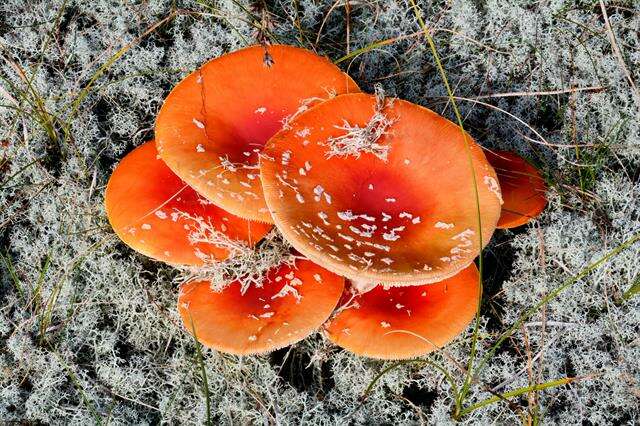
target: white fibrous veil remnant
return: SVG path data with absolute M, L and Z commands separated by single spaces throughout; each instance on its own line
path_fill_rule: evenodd
M 281 121 L 282 125 L 282 129 L 287 130 L 291 130 L 291 122 L 297 118 L 301 114 L 305 112 L 315 103 L 320 103 L 326 100 L 326 99 L 318 97 L 310 97 L 302 100 L 297 110 L 293 113 L 285 117 Z M 336 96 L 333 93 L 333 96 L 329 93 L 330 98 Z
M 274 267 L 284 264 L 291 265 L 295 264 L 296 256 L 291 254 L 291 246 L 275 228 L 255 247 L 251 247 L 247 242 L 233 239 L 224 233 L 218 230 L 208 221 L 201 217 L 193 216 L 183 212 L 178 212 L 181 217 L 192 220 L 194 224 L 190 226 L 189 240 L 192 244 L 207 243 L 225 249 L 229 254 L 225 260 L 217 260 L 211 255 L 204 253 L 196 248 L 196 254 L 204 263 L 200 266 L 184 266 L 178 267 L 180 273 L 176 279 L 179 284 L 195 281 L 209 281 L 212 289 L 216 291 L 221 291 L 231 282 L 238 281 L 241 285 L 241 292 L 244 293 L 250 286 L 263 287 L 266 272 Z
M 384 109 L 393 103 L 387 99 L 383 89 L 380 85 L 376 85 L 375 91 L 376 101 L 373 114 L 366 126 L 362 127 L 358 125 L 351 125 L 347 120 L 343 120 L 343 124 L 334 126 L 338 129 L 343 130 L 347 133 L 340 136 L 329 138 L 325 144 L 330 148 L 326 154 L 327 158 L 342 156 L 342 157 L 351 156 L 358 158 L 364 153 L 370 153 L 386 163 L 388 157 L 388 153 L 390 149 L 390 145 L 384 145 L 379 143 L 382 136 L 388 133 L 388 129 L 395 121 L 385 114 Z

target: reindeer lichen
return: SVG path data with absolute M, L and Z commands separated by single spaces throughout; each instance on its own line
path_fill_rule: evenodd
M 192 337 L 184 331 L 176 311 L 177 293 L 175 269 L 132 252 L 110 232 L 103 206 L 103 191 L 113 166 L 130 150 L 153 137 L 154 117 L 172 85 L 211 58 L 258 41 L 251 36 L 261 16 L 240 1 L 200 2 L 149 0 L 144 2 L 7 0 L 0 2 L 0 200 L 0 254 L 11 261 L 15 276 L 0 258 L 0 423 L 96 424 L 96 417 L 109 424 L 204 424 L 206 411 Z M 477 356 L 482 357 L 496 335 L 561 282 L 640 229 L 638 168 L 640 159 L 640 121 L 631 88 L 612 47 L 598 2 L 552 0 L 543 2 L 420 1 L 468 130 L 484 146 L 518 151 L 538 164 L 552 185 L 548 209 L 538 222 L 516 232 L 498 231 L 486 251 L 485 290 Z M 470 389 L 469 404 L 491 397 L 494 386 L 505 392 L 536 382 L 567 376 L 585 377 L 569 385 L 532 393 L 541 424 L 620 424 L 638 422 L 640 297 L 621 298 L 640 275 L 637 244 L 588 276 L 540 310 L 490 361 Z M 365 400 L 360 399 L 371 381 L 389 364 L 356 357 L 335 347 L 319 334 L 269 356 L 239 358 L 203 350 L 214 421 L 220 424 L 419 424 L 452 424 L 451 384 L 432 366 L 412 363 L 385 373 Z M 388 92 L 452 118 L 447 96 L 407 3 L 400 1 L 338 2 L 301 0 L 269 2 L 269 40 L 311 47 L 335 61 L 351 54 L 339 64 L 368 93 L 378 81 Z M 640 83 L 640 15 L 637 0 L 603 2 L 625 64 L 637 87 Z M 526 396 L 486 406 L 461 419 L 461 424 L 520 424 L 533 411 Z M 168 15 L 172 17 L 108 67 L 73 116 L 70 107 L 88 81 L 116 51 Z M 469 355 L 469 333 L 428 358 L 459 377 Z M 245 274 L 232 265 L 217 277 L 238 278 Z M 44 126 L 39 104 L 56 119 L 55 126 Z M 542 144 L 531 130 L 502 111 L 508 112 L 539 132 L 550 144 Z M 382 126 L 372 126 L 374 140 Z

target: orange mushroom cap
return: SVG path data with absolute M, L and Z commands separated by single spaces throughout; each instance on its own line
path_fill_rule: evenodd
M 325 325 L 329 340 L 355 354 L 382 359 L 403 359 L 421 356 L 440 348 L 452 340 L 464 330 L 473 318 L 477 310 L 480 295 L 479 276 L 477 267 L 473 263 L 456 275 L 443 281 L 433 284 L 385 288 L 380 285 L 365 293 L 353 296 L 346 290 L 342 302 L 350 301 Z
M 138 252 L 158 260 L 173 264 L 201 265 L 204 258 L 211 257 L 220 260 L 227 257 L 228 251 L 224 248 L 207 243 L 191 243 L 189 238 L 194 229 L 199 225 L 196 219 L 200 218 L 217 231 L 221 232 L 232 240 L 244 241 L 250 245 L 255 244 L 271 229 L 271 225 L 245 220 L 231 214 L 204 199 L 182 181 L 158 158 L 155 143 L 151 141 L 138 147 L 124 157 L 112 173 L 107 186 L 105 196 L 105 207 L 110 224 L 123 242 Z
M 432 111 L 402 100 L 395 100 L 382 110 L 383 120 L 376 112 L 376 97 L 365 94 L 348 94 L 323 102 L 300 115 L 268 142 L 261 163 L 261 176 L 266 200 L 276 225 L 295 248 L 312 260 L 335 272 L 355 280 L 388 283 L 397 285 L 436 282 L 456 274 L 472 262 L 479 252 L 477 207 L 467 147 L 460 128 Z M 488 243 L 500 214 L 500 193 L 495 173 L 472 138 L 467 135 L 478 192 L 484 246 Z M 361 152 L 343 155 L 339 152 L 350 133 L 362 132 L 374 119 L 386 127 L 383 132 L 374 128 L 370 133 L 382 134 L 377 141 Z
M 265 275 L 262 287 L 250 286 L 243 295 L 241 291 L 242 284 L 236 280 L 219 292 L 213 291 L 209 282 L 205 281 L 187 283 L 181 287 L 178 303 L 178 309 L 186 329 L 193 334 L 194 328 L 197 339 L 206 346 L 224 352 L 242 355 L 265 353 L 294 343 L 306 337 L 319 327 L 329 316 L 339 300 L 344 287 L 344 278 L 330 272 L 307 260 L 297 260 L 294 266 L 283 264 L 269 270 Z
M 487 159 L 496 171 L 500 185 L 504 202 L 501 215 L 497 227 L 503 229 L 513 228 L 527 223 L 539 215 L 544 209 L 547 202 L 545 194 L 547 187 L 538 170 L 515 153 L 504 151 L 487 151 Z
M 271 217 L 265 204 L 259 179 L 258 156 L 267 140 L 283 126 L 283 121 L 311 101 L 325 99 L 336 94 L 360 91 L 353 80 L 325 58 L 303 49 L 284 45 L 274 45 L 267 48 L 254 46 L 239 50 L 210 61 L 176 85 L 165 101 L 157 118 L 155 130 L 157 146 L 161 157 L 174 172 L 200 193 L 227 210 L 241 217 L 272 223 Z

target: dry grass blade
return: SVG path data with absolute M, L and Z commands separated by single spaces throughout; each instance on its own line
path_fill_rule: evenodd
M 537 141 L 532 139 L 529 139 L 533 142 L 550 147 L 559 147 L 563 148 L 572 147 L 590 147 L 597 146 L 597 144 L 555 144 L 550 142 L 545 138 L 536 130 L 530 125 L 523 120 L 511 113 L 497 106 L 472 98 L 454 96 L 454 99 L 474 103 L 479 104 L 491 109 L 498 111 L 507 115 L 515 120 L 531 131 L 538 139 Z M 438 97 L 443 99 L 448 97 Z
M 477 96 L 473 98 L 474 100 L 495 98 L 513 97 L 532 96 L 545 96 L 565 94 L 580 92 L 592 92 L 597 93 L 607 89 L 603 86 L 589 86 L 587 87 L 582 87 L 563 89 L 553 90 L 549 91 L 523 92 L 509 92 L 492 94 L 484 95 Z
M 613 52 L 633 92 L 634 97 L 638 107 L 640 110 L 640 93 L 627 67 L 621 51 L 616 40 L 616 38 L 610 23 L 605 4 L 604 4 L 603 0 L 599 0 L 600 7 L 604 20 L 606 29 Z
M 319 44 L 322 32 L 326 23 L 329 18 L 329 17 L 334 10 L 339 7 L 342 0 L 336 0 L 331 6 L 328 11 L 325 15 L 323 19 L 317 34 L 315 42 L 315 48 L 317 48 L 318 44 Z

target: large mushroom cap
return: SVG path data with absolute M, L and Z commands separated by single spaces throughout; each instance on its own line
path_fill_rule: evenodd
M 501 215 L 497 227 L 503 229 L 512 228 L 526 224 L 540 214 L 544 209 L 547 202 L 545 194 L 547 189 L 545 183 L 537 169 L 515 153 L 504 151 L 488 151 L 487 159 L 496 171 L 500 185 L 504 202 Z
M 477 179 L 483 243 L 489 242 L 500 213 L 500 191 L 495 173 L 474 141 L 467 135 L 473 166 L 471 170 L 467 147 L 460 128 L 432 111 L 405 101 L 395 100 L 376 114 L 377 100 L 373 95 L 348 93 L 327 101 L 300 115 L 268 142 L 261 164 L 261 176 L 266 200 L 276 224 L 295 248 L 312 260 L 335 272 L 355 280 L 399 284 L 436 282 L 453 275 L 471 263 L 479 251 L 478 212 L 471 171 Z M 362 137 L 375 140 L 361 141 Z
M 155 130 L 157 146 L 161 157 L 174 172 L 200 193 L 228 211 L 245 218 L 271 223 L 271 217 L 264 203 L 258 168 L 258 155 L 268 139 L 282 127 L 283 120 L 308 104 L 337 94 L 360 91 L 353 80 L 325 58 L 303 49 L 290 46 L 275 45 L 268 47 L 268 58 L 264 47 L 255 46 L 239 50 L 210 61 L 181 81 L 168 96 L 158 115 Z
M 191 243 L 190 236 L 200 226 L 199 219 L 233 241 L 237 240 L 252 245 L 259 241 L 270 230 L 271 225 L 241 219 L 212 204 L 207 200 L 201 197 L 181 180 L 158 158 L 154 142 L 150 141 L 136 148 L 123 159 L 112 173 L 107 186 L 105 196 L 105 205 L 108 218 L 113 229 L 123 242 L 135 250 L 152 258 L 172 264 L 201 265 L 205 258 L 225 259 L 228 254 L 227 249 L 208 243 Z
M 400 359 L 411 358 L 423 355 L 442 347 L 463 331 L 474 317 L 479 303 L 479 274 L 474 263 L 453 277 L 434 284 L 385 288 L 378 285 L 370 291 L 356 296 L 351 299 L 347 290 L 343 299 L 351 301 L 325 326 L 330 340 L 353 353 L 379 359 Z
M 240 282 L 233 282 L 220 292 L 213 291 L 209 282 L 203 281 L 187 283 L 181 287 L 178 303 L 178 309 L 186 329 L 193 334 L 194 328 L 197 339 L 205 345 L 223 352 L 244 355 L 268 352 L 296 342 L 306 337 L 319 327 L 329 316 L 339 300 L 344 287 L 344 279 L 307 260 L 297 260 L 295 266 L 281 265 L 272 269 L 266 273 L 262 287 L 250 286 L 243 295 Z

